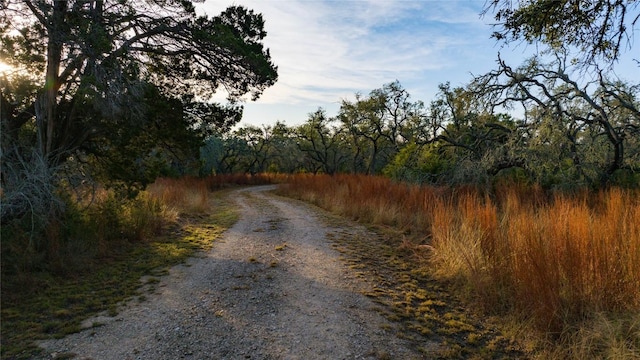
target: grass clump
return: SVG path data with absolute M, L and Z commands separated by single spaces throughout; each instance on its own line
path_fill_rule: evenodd
M 452 203 L 439 202 L 434 216 L 433 233 L 434 258 L 442 274 L 461 277 L 474 294 L 479 295 L 486 308 L 503 308 L 525 315 L 537 328 L 559 341 L 570 338 L 565 336 L 594 320 L 600 312 L 620 314 L 637 312 L 640 306 L 640 202 L 636 193 L 619 189 L 611 189 L 597 194 L 553 195 L 546 202 L 529 205 L 526 193 L 511 191 L 503 200 L 479 199 L 470 194 Z M 589 357 L 599 356 L 602 346 L 598 345 Z

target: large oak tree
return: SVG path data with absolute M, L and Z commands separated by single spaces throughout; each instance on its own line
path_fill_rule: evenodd
M 230 108 L 206 103 L 214 93 L 224 89 L 232 103 L 247 95 L 256 98 L 277 80 L 277 70 L 262 42 L 266 34 L 262 16 L 240 6 L 233 6 L 216 16 L 199 16 L 191 0 L 157 0 L 137 1 L 115 0 L 19 0 L 0 0 L 0 60 L 13 66 L 17 70 L 1 79 L 1 106 L 3 187 L 7 193 L 11 186 L 7 173 L 21 163 L 28 165 L 36 157 L 52 171 L 72 159 L 76 161 L 86 154 L 102 160 L 109 154 L 138 151 L 144 156 L 148 148 L 137 149 L 132 143 L 146 137 L 146 143 L 170 142 L 181 143 L 176 137 L 195 130 L 228 129 L 231 123 L 238 121 L 241 108 L 236 106 Z

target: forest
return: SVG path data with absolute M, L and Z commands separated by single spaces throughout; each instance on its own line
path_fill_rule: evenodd
M 264 16 L 242 6 L 231 6 L 215 17 L 198 15 L 193 1 L 0 1 L 0 61 L 12 69 L 0 75 L 2 315 L 2 358 L 21 358 L 29 337 L 72 332 L 76 329 L 59 322 L 37 326 L 19 316 L 24 299 L 53 295 L 44 290 L 96 267 L 133 254 L 189 214 L 212 210 L 207 205 L 217 190 L 231 184 L 284 183 L 282 191 L 353 219 L 400 230 L 407 242 L 397 244 L 423 264 L 431 264 L 437 277 L 453 282 L 470 302 L 495 314 L 528 314 L 521 320 L 542 333 L 534 348 L 549 357 L 625 359 L 640 356 L 640 103 L 640 84 L 619 79 L 614 71 L 622 54 L 638 54 L 633 39 L 640 24 L 640 7 L 636 1 L 487 1 L 482 15 L 495 20 L 493 37 L 500 43 L 533 43 L 541 51 L 521 64 L 510 64 L 498 54 L 494 71 L 472 77 L 464 87 L 441 83 L 434 99 L 415 100 L 398 79 L 342 100 L 335 117 L 320 107 L 300 125 L 241 125 L 244 96 L 255 100 L 278 80 L 278 68 L 264 44 Z M 224 104 L 209 101 L 222 87 L 229 96 Z M 217 219 L 228 225 L 234 217 L 220 207 Z M 140 272 L 167 264 L 150 259 Z M 597 327 L 609 328 L 609 335 L 596 335 Z M 201 245 L 185 244 L 185 255 Z M 110 305 L 94 303 L 87 307 L 101 309 Z M 50 318 L 71 318 L 64 312 Z
M 206 139 L 200 153 L 201 175 L 244 172 L 253 174 L 262 172 L 331 174 L 342 173 L 384 175 L 396 180 L 422 184 L 455 185 L 467 184 L 490 185 L 499 179 L 540 185 L 548 189 L 566 189 L 583 187 L 600 188 L 613 185 L 632 186 L 638 183 L 639 152 L 636 102 L 631 85 L 611 82 L 603 78 L 585 88 L 593 88 L 592 94 L 568 78 L 565 72 L 566 59 L 557 58 L 555 62 L 541 65 L 534 59 L 515 71 L 501 61 L 502 69 L 475 79 L 467 88 L 451 88 L 449 84 L 442 84 L 437 98 L 427 106 L 421 101 L 414 101 L 398 81 L 386 84 L 364 96 L 357 93 L 354 101 L 342 100 L 338 116 L 329 117 L 321 107 L 310 115 L 304 124 L 292 128 L 281 122 L 271 126 L 243 126 L 225 134 L 216 134 Z M 526 111 L 523 119 L 493 109 L 504 105 L 515 107 L 521 105 Z M 613 98 L 611 94 L 629 99 Z

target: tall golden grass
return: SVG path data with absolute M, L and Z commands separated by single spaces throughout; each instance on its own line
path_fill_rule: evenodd
M 228 174 L 214 175 L 203 178 L 198 177 L 166 178 L 160 178 L 148 187 L 146 192 L 166 206 L 170 207 L 180 212 L 191 213 L 206 212 L 209 207 L 209 193 L 212 191 L 222 189 L 226 187 L 233 186 L 272 184 L 282 182 L 288 177 L 286 175 L 278 174 Z
M 236 174 L 226 174 L 212 175 L 205 178 L 204 180 L 210 190 L 215 190 L 230 186 L 245 185 L 260 185 L 280 183 L 286 181 L 290 175 L 275 173 L 266 173 L 252 174 L 238 173 Z
M 619 189 L 612 189 L 593 194 L 557 195 L 544 202 L 533 205 L 529 202 L 529 192 L 509 190 L 502 202 L 467 194 L 449 203 L 439 202 L 435 218 L 441 219 L 433 224 L 432 231 L 436 260 L 445 272 L 463 275 L 479 293 L 495 290 L 498 298 L 484 296 L 490 306 L 506 298 L 517 310 L 531 315 L 541 328 L 554 332 L 562 332 L 565 324 L 582 320 L 586 316 L 602 311 L 631 311 L 640 307 L 640 205 L 637 192 Z M 450 260 L 464 254 L 464 262 Z
M 552 194 L 536 186 L 501 186 L 489 191 L 468 187 L 449 188 L 411 185 L 393 182 L 386 178 L 355 175 L 319 176 L 301 175 L 291 178 L 284 189 L 287 193 L 346 216 L 369 223 L 395 227 L 412 236 L 415 244 L 428 243 L 434 249 L 430 260 L 437 275 L 461 281 L 484 308 L 492 311 L 518 314 L 546 334 L 556 338 L 568 338 L 587 322 L 600 318 L 600 314 L 608 314 L 614 318 L 640 312 L 640 191 L 615 188 L 594 192 L 585 190 L 574 194 Z M 632 338 L 626 342 L 635 354 L 640 350 L 640 332 L 636 323 Z
M 158 179 L 147 188 L 147 192 L 154 198 L 159 200 L 164 205 L 180 212 L 197 213 L 205 212 L 209 207 L 209 193 L 207 181 L 203 179 L 186 177 L 181 179 L 163 178 Z

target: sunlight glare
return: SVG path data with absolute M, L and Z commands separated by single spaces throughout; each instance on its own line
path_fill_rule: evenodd
M 13 70 L 14 68 L 11 66 L 1 61 L 0 62 L 0 74 L 2 75 L 7 74 Z

